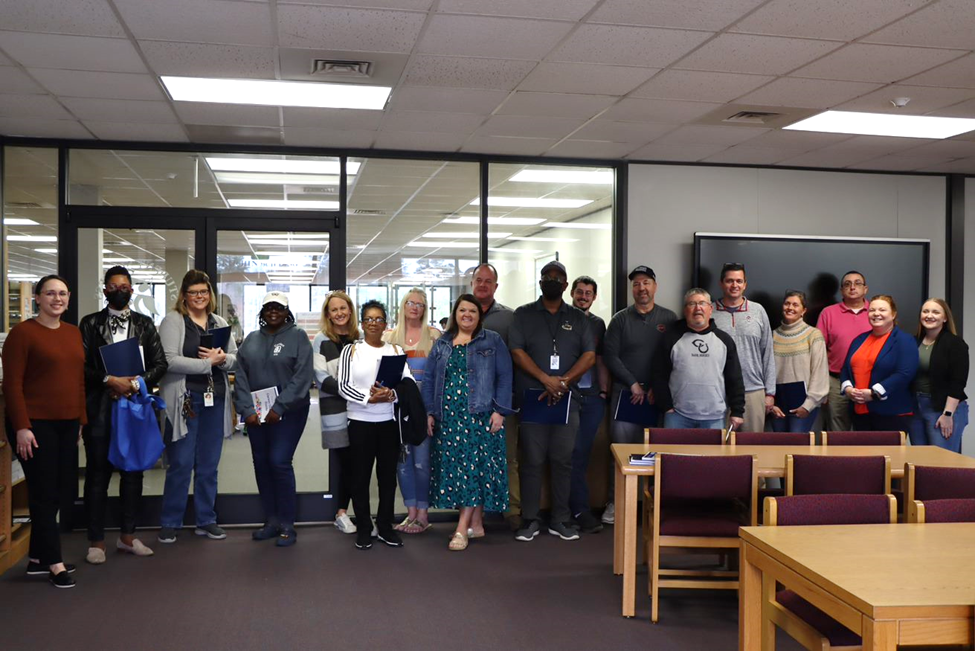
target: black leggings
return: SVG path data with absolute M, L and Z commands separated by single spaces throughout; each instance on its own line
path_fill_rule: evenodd
M 361 532 L 365 526 L 368 531 L 370 514 L 369 493 L 373 462 L 376 466 L 379 494 L 379 501 L 376 523 L 380 533 L 392 530 L 396 484 L 396 471 L 399 454 L 399 435 L 396 421 L 370 422 L 349 420 L 349 433 L 351 457 L 353 472 L 352 499 L 357 520 L 357 527 Z
M 335 461 L 332 465 L 333 475 L 334 498 L 336 505 L 336 510 L 348 510 L 353 491 L 353 467 L 351 447 L 347 446 L 342 448 L 335 448 L 331 449 Z

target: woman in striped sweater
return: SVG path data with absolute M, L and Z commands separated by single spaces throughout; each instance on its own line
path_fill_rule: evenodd
M 818 415 L 820 405 L 828 394 L 829 383 L 827 354 L 823 335 L 818 329 L 807 324 L 803 319 L 806 312 L 806 296 L 802 291 L 787 291 L 782 308 L 782 324 L 773 331 L 773 345 L 777 378 L 776 402 L 771 411 L 773 432 L 810 432 Z

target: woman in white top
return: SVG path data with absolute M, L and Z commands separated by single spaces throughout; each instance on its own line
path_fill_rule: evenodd
M 393 527 L 393 506 L 395 494 L 395 476 L 400 444 L 399 428 L 395 419 L 394 404 L 398 398 L 394 389 L 375 382 L 382 356 L 403 354 L 403 350 L 381 340 L 387 321 L 386 307 L 378 301 L 369 301 L 362 305 L 360 319 L 364 334 L 364 340 L 344 348 L 341 354 L 338 372 L 338 393 L 348 401 L 348 431 L 353 475 L 352 500 L 357 518 L 356 547 L 363 550 L 371 548 L 369 489 L 373 462 L 376 466 L 379 491 L 379 503 L 376 521 L 379 540 L 393 547 L 402 546 L 402 540 Z M 402 377 L 412 377 L 408 366 L 404 365 Z

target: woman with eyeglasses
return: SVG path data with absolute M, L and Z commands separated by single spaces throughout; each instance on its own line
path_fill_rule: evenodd
M 406 353 L 411 371 L 418 384 L 422 384 L 426 362 L 434 343 L 441 336 L 441 332 L 427 323 L 427 295 L 421 288 L 413 287 L 404 297 L 400 306 L 399 317 L 396 327 L 384 334 L 383 339 L 402 348 Z M 430 528 L 428 512 L 430 481 L 430 443 L 428 439 L 419 446 L 407 446 L 407 457 L 398 465 L 397 472 L 401 494 L 408 511 L 405 519 L 396 526 L 397 531 L 409 534 L 423 533 Z
M 360 321 L 363 327 L 364 339 L 342 349 L 338 370 L 338 392 L 348 403 L 348 431 L 353 471 L 352 500 L 357 519 L 356 547 L 365 550 L 372 548 L 370 520 L 369 490 L 373 463 L 376 467 L 379 495 L 376 524 L 379 541 L 393 547 L 402 547 L 402 540 L 393 525 L 396 468 L 400 445 L 400 433 L 394 410 L 397 394 L 394 388 L 384 386 L 377 382 L 378 371 L 383 357 L 404 354 L 401 347 L 382 341 L 387 321 L 386 308 L 380 301 L 370 300 L 360 307 Z M 404 364 L 402 378 L 412 378 L 409 366 Z
M 38 308 L 38 315 L 12 327 L 3 346 L 3 390 L 6 403 L 6 429 L 8 438 L 24 470 L 28 489 L 28 507 L 32 524 L 27 575 L 45 576 L 56 588 L 73 588 L 76 582 L 70 577 L 76 566 L 63 563 L 57 518 L 61 495 L 65 488 L 77 483 L 76 451 L 82 425 L 86 423 L 84 372 L 85 353 L 79 328 L 60 320 L 68 307 L 70 296 L 65 280 L 56 274 L 42 277 L 35 286 L 35 298 Z
M 191 474 L 194 481 L 195 534 L 214 540 L 226 539 L 226 533 L 218 524 L 214 508 L 217 491 L 217 476 L 224 438 L 230 436 L 234 430 L 228 374 L 235 367 L 237 347 L 233 337 L 228 337 L 227 349 L 205 346 L 208 333 L 228 326 L 227 320 L 214 313 L 216 298 L 207 273 L 193 269 L 184 275 L 175 305 L 160 324 L 159 333 L 168 364 L 167 372 L 160 382 L 160 392 L 166 403 L 166 436 L 168 467 L 164 484 L 159 542 L 167 544 L 176 542 L 178 531 L 183 525 Z
M 297 534 L 295 528 L 297 498 L 293 458 L 307 421 L 310 403 L 310 391 L 313 380 L 313 352 L 307 333 L 296 326 L 294 316 L 288 308 L 288 296 L 284 292 L 270 291 L 264 297 L 258 319 L 261 328 L 248 334 L 237 352 L 237 370 L 235 374 L 234 402 L 237 412 L 246 425 L 252 452 L 258 490 L 265 515 L 265 525 L 251 534 L 254 541 L 260 541 L 275 538 L 277 547 L 287 547 L 296 544 Z M 277 397 L 269 399 L 270 404 L 261 401 L 261 393 L 268 389 L 276 390 Z
M 780 326 L 773 331 L 773 345 L 777 378 L 776 402 L 771 411 L 773 432 L 810 432 L 829 389 L 828 361 L 824 337 L 818 329 L 807 324 L 804 319 L 807 309 L 806 296 L 802 291 L 791 290 L 786 293 L 782 307 L 782 321 Z

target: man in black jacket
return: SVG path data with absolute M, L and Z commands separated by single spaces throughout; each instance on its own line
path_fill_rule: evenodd
M 144 381 L 150 390 L 164 375 L 168 366 L 159 336 L 150 317 L 131 311 L 128 306 L 132 295 L 131 275 L 125 267 L 115 266 L 105 272 L 103 292 L 109 305 L 97 313 L 86 315 L 79 325 L 85 350 L 85 377 L 87 424 L 83 430 L 86 455 L 84 498 L 88 521 L 88 537 L 90 544 L 86 560 L 93 564 L 105 563 L 105 517 L 108 487 L 114 468 L 108 460 L 111 431 L 112 400 L 138 391 L 137 377 L 117 377 L 107 374 L 99 351 L 102 346 L 137 337 L 143 353 L 145 369 Z M 143 472 L 120 472 L 120 499 L 121 503 L 120 536 L 116 546 L 120 550 L 139 556 L 150 556 L 153 552 L 134 536 L 137 515 L 142 494 Z

